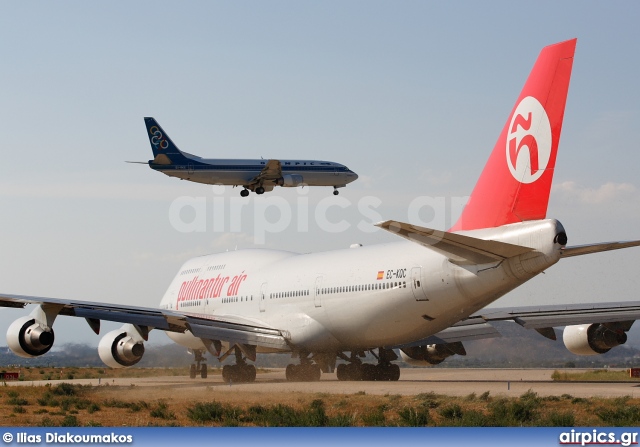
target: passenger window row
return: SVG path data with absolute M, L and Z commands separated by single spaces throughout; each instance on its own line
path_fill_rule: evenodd
M 253 301 L 253 295 L 249 295 L 251 296 L 243 296 L 237 297 L 239 296 L 233 297 L 226 297 L 222 299 L 222 303 L 229 303 L 244 302 Z
M 299 291 L 280 292 L 274 293 L 270 293 L 270 299 L 288 298 L 291 297 L 309 296 L 310 292 L 309 290 L 297 290 Z
M 207 271 L 221 270 L 225 268 L 226 266 L 226 264 L 221 265 L 211 266 L 207 267 Z
M 359 285 L 324 288 L 319 289 L 319 293 L 325 295 L 323 294 L 345 293 L 366 291 L 381 290 L 401 288 L 406 288 L 406 282 L 396 282 L 378 283 Z

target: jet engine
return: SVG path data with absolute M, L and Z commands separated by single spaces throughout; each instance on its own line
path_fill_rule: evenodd
M 284 175 L 284 176 L 278 179 L 277 182 L 278 185 L 284 187 L 295 187 L 301 185 L 303 182 L 303 176 L 301 175 Z
M 439 344 L 435 344 L 403 348 L 400 351 L 401 356 L 403 361 L 411 365 L 418 366 L 432 366 L 440 363 L 450 356 L 457 354 L 462 355 L 466 355 L 466 352 L 461 342 L 453 342 L 455 343 Z
M 9 326 L 6 337 L 8 345 L 12 352 L 21 357 L 28 358 L 36 357 L 47 353 L 53 345 L 54 341 L 54 330 L 37 320 L 32 316 L 26 316 L 18 319 Z
M 140 361 L 145 351 L 143 340 L 142 336 L 133 325 L 125 324 L 122 328 L 109 332 L 99 341 L 98 352 L 101 359 L 107 366 L 114 368 L 120 368 L 133 366 Z
M 564 329 L 563 336 L 563 341 L 567 349 L 571 352 L 578 355 L 592 355 L 603 354 L 607 352 L 612 348 L 624 344 L 627 340 L 627 336 L 624 330 L 615 330 L 604 324 L 595 323 L 597 324 L 588 324 L 568 326 Z

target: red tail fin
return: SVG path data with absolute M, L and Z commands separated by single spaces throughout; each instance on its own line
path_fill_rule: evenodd
M 561 131 L 575 48 L 577 38 L 543 48 L 531 72 L 527 81 L 460 218 L 450 231 L 458 231 L 494 227 L 511 223 L 545 218 Z

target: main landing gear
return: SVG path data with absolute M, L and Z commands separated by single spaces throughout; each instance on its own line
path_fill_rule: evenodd
M 285 373 L 287 381 L 307 382 L 320 380 L 322 373 L 321 367 L 317 364 L 312 362 L 308 357 L 308 353 L 300 353 L 300 364 L 298 365 L 291 364 L 287 365 Z
M 264 187 L 260 186 L 259 186 L 255 188 L 254 191 L 256 194 L 260 195 L 264 194 L 265 190 Z M 240 195 L 243 197 L 245 197 L 249 196 L 249 190 L 245 188 L 240 191 Z
M 193 354 L 195 355 L 195 363 L 190 366 L 190 378 L 194 380 L 199 372 L 201 378 L 206 379 L 207 377 L 207 368 L 206 359 L 204 356 L 204 350 L 193 350 Z
M 254 382 L 256 377 L 256 368 L 252 365 L 248 365 L 242 355 L 240 348 L 236 346 L 235 349 L 236 364 L 232 365 L 225 365 L 222 370 L 222 377 L 225 383 L 243 383 Z
M 336 189 L 338 188 L 334 186 L 333 196 L 334 195 L 338 195 L 339 193 L 338 189 Z
M 397 359 L 397 355 L 391 350 L 380 348 L 377 356 L 371 351 L 378 360 L 378 364 L 362 363 L 356 352 L 352 350 L 350 358 L 342 353 L 338 353 L 338 357 L 350 363 L 345 364 L 339 364 L 336 369 L 336 373 L 338 380 L 343 381 L 398 381 L 400 376 L 400 367 L 396 364 L 390 362 Z

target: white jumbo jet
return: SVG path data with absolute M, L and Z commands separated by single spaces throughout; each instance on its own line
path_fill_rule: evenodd
M 328 161 L 313 160 L 239 159 L 205 159 L 179 150 L 153 117 L 144 118 L 154 158 L 148 161 L 149 168 L 170 176 L 199 183 L 244 186 L 240 193 L 244 198 L 252 191 L 259 195 L 273 190 L 275 186 L 287 187 L 308 186 L 334 186 L 333 194 L 338 196 L 338 188 L 344 187 L 358 178 L 357 174 L 342 164 Z
M 510 320 L 554 339 L 553 327 L 564 326 L 563 341 L 571 352 L 583 355 L 602 354 L 626 341 L 626 332 L 640 315 L 640 302 L 542 306 L 483 310 L 488 305 L 564 258 L 640 245 L 640 241 L 606 243 L 568 247 L 566 230 L 558 220 L 545 218 L 576 43 L 575 39 L 543 48 L 459 221 L 448 231 L 439 231 L 390 220 L 376 225 L 406 239 L 393 243 L 308 254 L 262 249 L 243 250 L 198 257 L 185 262 L 171 282 L 157 309 L 61 299 L 0 294 L 0 305 L 10 307 L 36 306 L 30 314 L 17 319 L 7 330 L 7 343 L 13 352 L 26 358 L 42 355 L 51 349 L 54 341 L 53 323 L 58 315 L 83 317 L 97 334 L 102 319 L 126 324 L 102 337 L 98 350 L 104 363 L 114 368 L 134 366 L 144 354 L 144 343 L 151 329 L 164 330 L 172 340 L 194 351 L 195 357 L 190 376 L 207 376 L 206 351 L 222 360 L 232 355 L 236 362 L 223 368 L 224 381 L 254 382 L 256 353 L 289 352 L 300 360 L 286 368 L 286 379 L 302 381 L 318 380 L 323 372 L 336 371 L 338 380 L 399 380 L 398 349 L 404 362 L 425 366 L 437 364 L 449 356 L 466 354 L 462 341 L 499 335 L 491 322 Z M 367 350 L 375 355 L 378 363 L 362 363 Z

